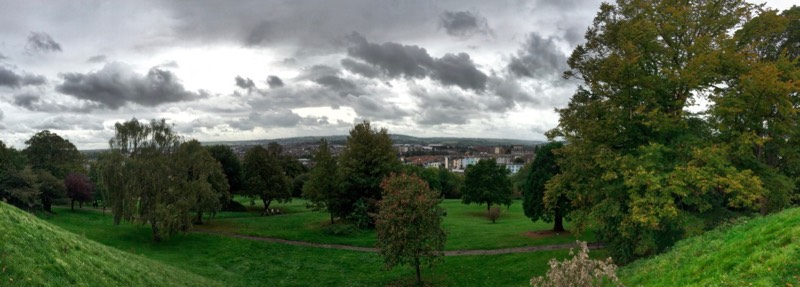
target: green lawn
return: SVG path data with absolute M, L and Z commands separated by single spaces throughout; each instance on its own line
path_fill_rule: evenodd
M 485 206 L 461 204 L 460 200 L 445 200 L 441 205 L 448 211 L 443 221 L 443 226 L 448 234 L 445 250 L 472 249 L 491 249 L 564 243 L 574 243 L 577 238 L 569 233 L 537 238 L 532 238 L 525 235 L 527 231 L 551 230 L 553 223 L 533 222 L 523 215 L 521 201 L 515 201 L 508 210 L 503 206 L 501 216 L 495 224 L 487 219 Z M 289 203 L 279 204 L 274 203 L 269 207 L 281 209 L 284 214 L 269 216 L 259 216 L 259 212 L 263 207 L 258 201 L 250 213 L 241 213 L 225 212 L 219 213 L 215 220 L 196 228 L 200 230 L 210 230 L 256 236 L 271 237 L 294 240 L 333 244 L 340 244 L 371 247 L 375 245 L 376 239 L 374 231 L 358 231 L 351 235 L 339 236 L 326 234 L 323 229 L 330 224 L 329 214 L 305 209 L 306 201 L 298 198 Z M 580 240 L 591 241 L 595 238 L 590 231 L 580 236 Z M 238 197 L 247 206 L 249 201 Z M 568 223 L 564 226 L 569 227 Z
M 771 216 L 739 220 L 739 224 L 720 228 L 701 235 L 680 241 L 669 252 L 650 258 L 637 261 L 620 270 L 619 276 L 627 286 L 800 286 L 800 208 L 793 208 Z
M 222 236 L 191 233 L 177 236 L 160 243 L 152 243 L 149 227 L 127 224 L 113 227 L 110 215 L 103 215 L 97 211 L 83 210 L 72 212 L 65 208 L 55 208 L 56 214 L 48 217 L 47 221 L 88 238 L 119 249 L 144 256 L 224 283 L 231 286 L 263 286 L 267 285 L 284 286 L 366 286 L 407 285 L 413 282 L 413 271 L 407 267 L 400 267 L 390 271 L 384 270 L 381 259 L 377 254 L 360 252 L 303 247 L 231 238 Z M 520 254 L 446 257 L 432 270 L 423 270 L 423 278 L 437 286 L 526 286 L 531 276 L 544 274 L 549 259 L 555 257 L 562 258 L 569 253 L 565 250 Z M 281 217 L 304 216 L 302 211 L 279 216 L 264 217 L 263 220 L 274 220 Z M 603 256 L 605 252 L 595 251 L 594 256 Z M 323 221 L 326 214 L 318 214 Z M 224 222 L 229 220 L 215 220 L 211 222 Z

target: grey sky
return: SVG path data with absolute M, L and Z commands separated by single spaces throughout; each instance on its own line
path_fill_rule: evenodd
M 49 129 L 69 139 L 81 149 L 105 148 L 113 132 L 113 123 L 135 117 L 144 120 L 163 117 L 187 137 L 203 141 L 260 139 L 295 136 L 345 134 L 355 121 L 370 120 L 394 133 L 429 136 L 497 137 L 542 140 L 558 120 L 553 108 L 565 106 L 578 83 L 560 79 L 569 52 L 582 41 L 582 36 L 598 9 L 601 0 L 409 1 L 384 0 L 220 1 L 2 1 L 4 9 L 0 10 L 0 141 L 22 149 L 24 141 L 40 129 Z M 791 1 L 772 0 L 767 5 L 783 10 L 791 6 Z

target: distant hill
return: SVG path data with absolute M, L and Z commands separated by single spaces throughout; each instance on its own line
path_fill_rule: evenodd
M 541 144 L 544 141 L 538 141 L 511 139 L 473 138 L 443 137 L 417 137 L 399 134 L 391 134 L 390 136 L 395 144 L 417 144 L 422 145 L 435 144 L 468 146 L 487 146 L 510 145 L 526 145 L 528 146 Z M 213 145 L 217 144 L 230 145 L 265 145 L 271 142 L 276 142 L 281 145 L 298 144 L 315 144 L 322 138 L 333 144 L 345 144 L 347 135 L 334 135 L 332 136 L 314 136 L 268 139 L 244 141 L 226 141 L 204 142 L 205 145 Z
M 0 201 L 0 286 L 223 286 L 216 282 L 192 273 L 178 269 L 138 255 L 127 253 L 104 245 L 64 230 Z
M 699 236 L 680 241 L 668 252 L 648 259 L 637 261 L 621 269 L 618 275 L 626 286 L 800 286 L 800 208 L 793 208 L 773 215 L 751 219 L 740 220 L 738 224 L 717 229 Z

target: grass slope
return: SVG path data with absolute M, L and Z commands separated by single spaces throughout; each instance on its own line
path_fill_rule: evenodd
M 220 286 L 220 284 L 200 276 L 142 257 L 111 248 L 64 230 L 4 203 L 0 202 L 0 286 Z
M 726 226 L 699 236 L 678 242 L 669 252 L 644 260 L 638 261 L 620 270 L 619 276 L 626 286 L 800 286 L 800 208 L 793 208 L 771 216 L 744 220 L 740 220 L 739 224 Z

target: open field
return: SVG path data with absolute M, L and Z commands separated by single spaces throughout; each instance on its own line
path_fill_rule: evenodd
M 413 271 L 407 267 L 400 267 L 390 271 L 384 270 L 380 256 L 374 253 L 302 247 L 232 238 L 224 236 L 192 233 L 188 234 L 179 234 L 164 242 L 152 243 L 149 227 L 127 224 L 113 227 L 111 215 L 92 210 L 80 210 L 72 212 L 65 208 L 55 208 L 57 214 L 47 217 L 47 221 L 88 238 L 121 250 L 137 254 L 234 286 L 253 286 L 271 284 L 278 286 L 305 286 L 309 285 L 338 286 L 344 285 L 367 286 L 394 284 L 406 285 L 413 281 Z M 515 254 L 446 257 L 432 270 L 424 270 L 423 275 L 427 282 L 444 286 L 525 286 L 531 276 L 544 274 L 548 260 L 553 257 L 562 258 L 568 254 L 567 250 Z M 261 220 L 267 222 L 277 219 L 288 225 L 292 216 L 308 216 L 301 211 L 278 216 L 264 217 L 253 217 L 253 221 Z M 476 225 L 487 224 L 485 218 L 474 218 Z M 300 238 L 315 238 L 298 231 Z M 508 227 L 516 225 L 505 225 L 508 233 L 517 233 Z M 593 251 L 596 256 L 604 255 L 603 251 Z M 320 220 L 327 220 L 326 215 L 319 213 Z M 213 220 L 214 224 L 230 221 L 224 220 Z M 448 218 L 459 217 L 449 211 Z M 356 237 L 368 237 L 360 232 Z M 285 205 L 285 210 L 294 210 Z M 300 205 L 299 201 L 291 205 Z M 501 226 L 502 219 L 496 225 Z

